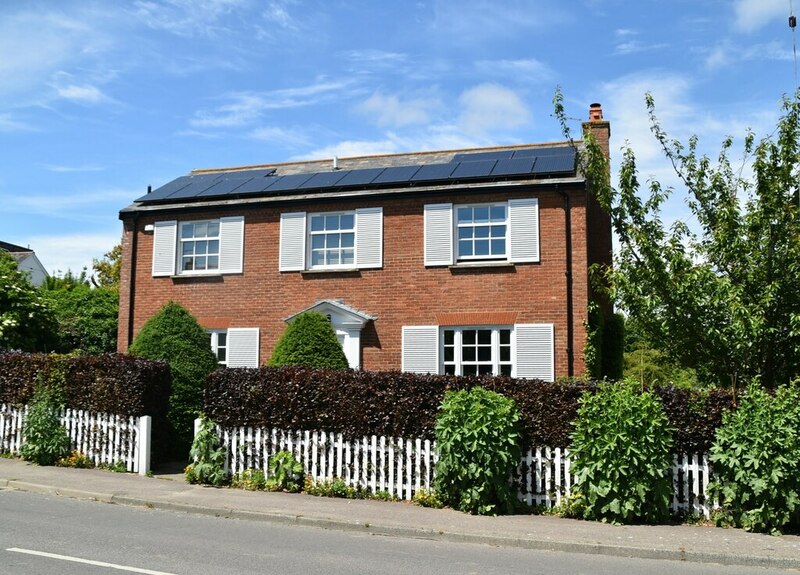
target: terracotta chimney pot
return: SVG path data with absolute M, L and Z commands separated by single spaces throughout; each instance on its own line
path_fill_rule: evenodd
M 600 103 L 592 103 L 589 108 L 589 121 L 603 121 L 603 116 L 602 107 Z

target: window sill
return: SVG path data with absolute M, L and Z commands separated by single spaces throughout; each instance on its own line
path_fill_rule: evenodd
M 224 275 L 231 275 L 217 272 L 207 273 L 183 274 L 178 274 L 170 276 L 173 280 L 183 280 L 197 278 L 220 278 Z
M 359 268 L 353 267 L 351 268 L 318 268 L 303 270 L 300 272 L 305 275 L 307 274 L 311 275 L 316 274 L 352 274 L 360 272 Z
M 485 268 L 513 268 L 517 265 L 513 262 L 503 261 L 477 261 L 473 262 L 462 262 L 448 266 L 449 269 L 454 270 Z

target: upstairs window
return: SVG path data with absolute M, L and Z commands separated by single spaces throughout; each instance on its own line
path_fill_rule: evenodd
M 215 271 L 219 269 L 220 227 L 218 220 L 207 220 L 209 221 L 183 222 L 180 225 L 180 272 L 184 273 L 196 271 L 201 272 Z
M 351 212 L 337 213 L 313 214 L 309 216 L 309 239 L 311 268 L 337 267 L 353 267 L 355 262 L 355 213 Z
M 490 205 L 460 206 L 456 207 L 457 219 L 456 223 L 458 243 L 458 260 L 473 260 L 506 259 L 507 217 L 507 204 L 493 204 Z

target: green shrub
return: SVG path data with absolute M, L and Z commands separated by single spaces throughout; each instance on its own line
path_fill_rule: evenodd
M 278 342 L 268 363 L 271 366 L 282 366 L 295 365 L 316 368 L 346 369 L 350 366 L 331 325 L 325 316 L 316 312 L 305 312 L 295 317 L 288 326 Z
M 286 491 L 294 493 L 299 492 L 303 485 L 304 471 L 303 466 L 294 456 L 290 451 L 280 451 L 271 457 L 268 466 L 270 476 L 266 483 L 266 487 L 271 491 Z
M 172 427 L 173 446 L 175 456 L 184 456 L 192 440 L 193 422 L 202 409 L 203 391 L 208 374 L 218 367 L 217 361 L 210 348 L 209 337 L 191 314 L 175 302 L 169 302 L 154 316 L 146 322 L 130 347 L 131 354 L 154 360 L 162 360 L 169 364 L 172 376 L 172 383 L 169 405 L 168 419 Z
M 53 390 L 43 387 L 35 392 L 33 400 L 28 407 L 28 411 L 24 421 L 24 442 L 20 449 L 20 454 L 24 459 L 40 465 L 54 465 L 58 460 L 67 456 L 70 452 L 70 441 L 66 431 L 61 422 L 58 414 L 62 406 L 56 394 Z
M 443 503 L 460 510 L 474 514 L 489 515 L 513 512 L 517 506 L 516 494 L 510 483 L 512 473 L 520 463 L 520 415 L 513 400 L 476 386 L 468 391 L 446 392 L 436 424 L 435 433 L 439 457 L 436 467 L 435 491 Z
M 61 458 L 56 462 L 56 466 L 61 467 L 65 467 L 87 469 L 95 467 L 94 461 L 83 453 L 77 450 L 73 450 L 66 456 Z
M 223 485 L 228 481 L 228 476 L 225 470 L 226 453 L 224 448 L 220 446 L 220 442 L 216 429 L 215 423 L 210 419 L 203 417 L 198 432 L 193 441 L 190 452 L 191 464 L 187 466 L 185 475 L 187 482 L 211 485 Z
M 723 424 L 717 431 L 716 443 L 712 446 L 710 456 L 715 476 L 712 492 L 723 497 L 724 508 L 718 516 L 718 522 L 743 528 L 749 531 L 779 533 L 786 525 L 800 523 L 800 386 L 796 383 L 778 388 L 772 397 L 756 383 L 751 383 L 735 412 L 725 412 Z
M 44 299 L 48 302 L 58 326 L 56 333 L 56 351 L 63 353 L 78 352 L 84 354 L 97 354 L 115 352 L 117 347 L 118 306 L 119 294 L 116 289 L 102 287 L 93 289 L 87 284 L 78 284 L 70 288 L 42 291 Z
M 444 506 L 434 490 L 429 490 L 422 488 L 413 495 L 412 502 L 422 507 L 439 509 Z
M 601 384 L 597 393 L 583 395 L 572 435 L 571 470 L 575 476 L 574 489 L 581 494 L 580 500 L 574 503 L 585 506 L 584 517 L 617 523 L 629 523 L 639 521 L 654 523 L 667 519 L 672 486 L 666 472 L 671 465 L 672 438 L 668 420 L 657 397 L 649 392 L 639 392 L 633 383 Z
M 247 469 L 240 473 L 233 476 L 230 483 L 232 487 L 252 491 L 260 491 L 266 489 L 266 478 L 263 470 L 259 469 Z
M 316 496 L 329 497 L 352 499 L 365 499 L 370 497 L 367 491 L 359 486 L 355 488 L 348 485 L 342 478 L 336 477 L 326 480 L 315 481 L 309 474 L 305 479 L 303 489 L 307 494 Z

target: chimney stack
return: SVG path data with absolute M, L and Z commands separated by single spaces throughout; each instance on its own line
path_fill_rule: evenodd
M 583 123 L 583 130 L 584 134 L 591 133 L 597 141 L 608 160 L 610 158 L 609 151 L 609 143 L 611 131 L 609 122 L 603 119 L 602 105 L 599 103 L 592 103 L 589 107 L 589 120 Z
M 602 107 L 600 103 L 592 103 L 589 108 L 589 120 L 593 122 L 596 121 L 603 121 L 603 116 Z

